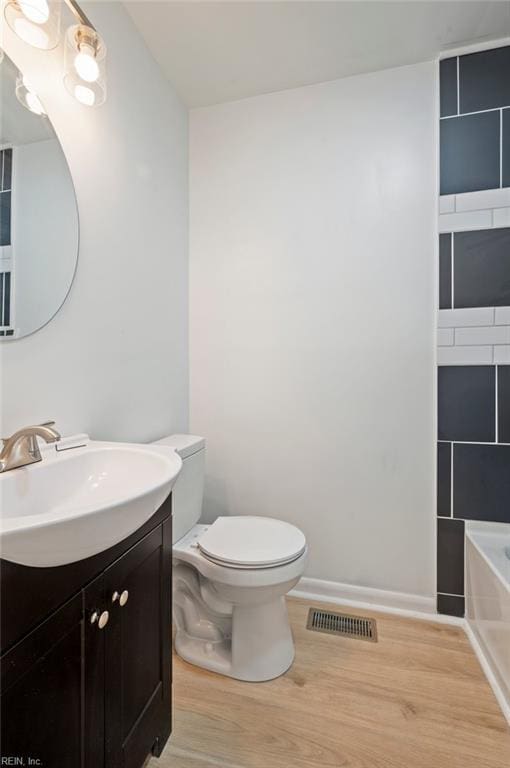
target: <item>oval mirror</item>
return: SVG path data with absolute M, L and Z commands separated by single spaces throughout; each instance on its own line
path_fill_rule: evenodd
M 0 92 L 1 108 L 0 131 L 0 339 L 10 340 L 29 335 L 43 326 L 56 314 L 68 295 L 76 269 L 78 255 L 79 221 L 73 182 L 61 145 L 42 105 L 10 59 L 5 55 L 0 64 Z

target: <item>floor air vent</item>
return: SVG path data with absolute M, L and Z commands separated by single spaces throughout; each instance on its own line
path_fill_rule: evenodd
M 308 615 L 307 629 L 314 631 L 375 642 L 377 642 L 377 632 L 375 619 L 370 619 L 362 617 L 311 608 Z

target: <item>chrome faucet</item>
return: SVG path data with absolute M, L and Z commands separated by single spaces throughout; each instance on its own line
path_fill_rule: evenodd
M 47 443 L 53 443 L 60 440 L 61 436 L 53 427 L 55 422 L 51 421 L 42 424 L 26 427 L 17 431 L 11 436 L 3 440 L 3 447 L 0 453 L 0 473 L 32 464 L 41 461 L 42 458 L 37 439 L 37 436 L 41 438 Z

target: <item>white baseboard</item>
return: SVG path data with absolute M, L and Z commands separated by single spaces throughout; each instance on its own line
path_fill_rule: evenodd
M 302 577 L 295 589 L 290 592 L 289 596 L 313 602 L 324 602 L 378 612 L 389 613 L 405 617 L 425 620 L 462 627 L 466 634 L 504 716 L 510 725 L 510 706 L 485 654 L 467 620 L 460 618 L 436 613 L 435 598 L 356 586 L 306 577 Z
M 435 598 L 358 586 L 306 577 L 302 577 L 295 588 L 290 592 L 288 596 L 314 601 L 325 602 L 381 612 L 391 613 L 407 617 L 458 625 L 462 625 L 463 619 L 436 613 Z

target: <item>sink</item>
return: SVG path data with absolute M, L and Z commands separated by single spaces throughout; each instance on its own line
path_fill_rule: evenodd
M 36 464 L 0 474 L 0 556 L 4 559 L 28 566 L 43 567 L 58 566 L 84 559 L 107 549 L 130 535 L 152 516 L 168 496 L 182 467 L 182 461 L 172 448 L 167 446 L 87 441 L 84 446 L 57 451 L 54 446 L 41 448 L 43 460 Z

